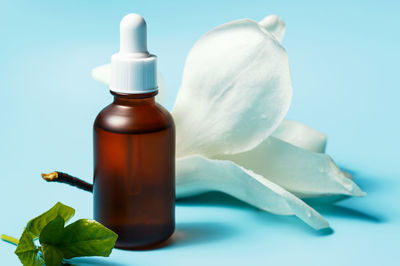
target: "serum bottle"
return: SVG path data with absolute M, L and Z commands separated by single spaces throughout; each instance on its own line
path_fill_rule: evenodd
M 94 218 L 119 235 L 116 244 L 116 248 L 129 249 L 149 248 L 169 238 L 174 231 L 175 223 L 174 213 L 175 204 L 175 128 L 173 120 L 168 111 L 155 102 L 154 98 L 158 91 L 157 86 L 157 57 L 147 52 L 147 36 L 146 23 L 140 15 L 134 14 L 129 14 L 122 19 L 120 26 L 120 52 L 113 55 L 111 59 L 111 71 L 110 90 L 115 100 L 99 113 L 94 124 Z

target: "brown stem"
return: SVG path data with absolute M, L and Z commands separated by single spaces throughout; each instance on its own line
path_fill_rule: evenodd
M 41 175 L 43 179 L 49 182 L 54 182 L 65 183 L 89 192 L 93 192 L 93 185 L 89 183 L 78 178 L 72 176 L 62 172 L 56 171 L 47 174 L 43 174 L 43 172 Z

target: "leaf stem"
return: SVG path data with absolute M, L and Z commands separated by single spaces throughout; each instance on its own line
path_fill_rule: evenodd
M 19 244 L 19 240 L 13 237 L 6 235 L 3 234 L 0 236 L 2 240 L 9 243 L 17 246 Z

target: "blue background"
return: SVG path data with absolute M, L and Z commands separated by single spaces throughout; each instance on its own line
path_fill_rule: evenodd
M 285 20 L 288 28 L 282 45 L 288 50 L 293 80 L 294 96 L 288 118 L 302 122 L 326 133 L 329 137 L 327 152 L 344 168 L 353 173 L 357 182 L 369 194 L 364 198 L 351 198 L 332 205 L 315 200 L 310 203 L 330 221 L 332 230 L 314 231 L 294 217 L 282 217 L 259 211 L 229 197 L 214 193 L 178 202 L 177 209 L 177 230 L 172 244 L 162 249 L 152 251 L 130 252 L 114 250 L 110 258 L 85 258 L 74 261 L 79 265 L 290 265 L 398 265 L 400 240 L 399 121 L 399 99 L 400 25 L 398 1 L 278 1 L 146 1 L 2 1 L 0 7 L 0 185 L 0 232 L 19 237 L 27 220 L 50 208 L 57 200 L 76 208 L 76 218 L 90 218 L 92 213 L 91 194 L 60 184 L 48 184 L 41 180 L 40 173 L 56 170 L 65 171 L 90 181 L 92 174 L 92 124 L 97 113 L 113 99 L 105 86 L 91 79 L 90 72 L 93 67 L 109 62 L 110 55 L 119 49 L 119 20 L 127 13 L 134 12 L 142 14 L 148 22 L 149 50 L 159 56 L 159 67 L 165 78 L 168 87 L 167 106 L 171 110 L 180 81 L 185 58 L 189 50 L 198 38 L 213 27 L 235 19 L 246 18 L 260 20 L 269 14 L 277 14 Z M 19 265 L 12 245 L 0 242 L 0 265 Z

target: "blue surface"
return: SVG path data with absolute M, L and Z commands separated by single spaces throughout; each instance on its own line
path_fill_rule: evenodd
M 167 107 L 171 108 L 179 85 L 185 57 L 193 44 L 200 36 L 213 27 L 232 20 L 246 17 L 258 20 L 271 13 L 279 14 L 287 22 L 287 31 L 283 43 L 288 52 L 293 76 L 294 97 L 288 118 L 303 122 L 329 135 L 328 152 L 340 165 L 353 173 L 357 182 L 369 194 L 364 198 L 351 198 L 333 205 L 314 201 L 310 203 L 330 221 L 332 229 L 316 233 L 294 217 L 277 216 L 259 211 L 229 197 L 213 194 L 177 202 L 177 230 L 172 244 L 159 250 L 139 252 L 113 251 L 111 258 L 87 258 L 74 261 L 79 265 L 350 265 L 398 265 L 400 258 L 400 210 L 399 135 L 400 95 L 398 82 L 400 57 L 399 16 L 399 1 L 336 1 L 329 3 L 318 1 L 218 1 L 205 0 L 194 3 L 187 1 L 75 1 L 2 1 L 0 11 L 0 100 L 0 161 L 1 177 L 0 212 L 0 231 L 10 235 L 19 236 L 28 220 L 60 201 L 77 209 L 75 218 L 88 218 L 92 215 L 91 194 L 64 185 L 44 183 L 41 179 L 39 173 L 55 170 L 65 171 L 90 180 L 92 173 L 92 123 L 96 115 L 111 99 L 106 87 L 90 78 L 91 68 L 109 61 L 110 55 L 118 50 L 118 27 L 120 19 L 128 12 L 141 13 L 148 21 L 150 51 L 159 56 L 159 67 L 165 77 L 168 88 Z M 19 265 L 12 245 L 0 242 L 0 265 Z

